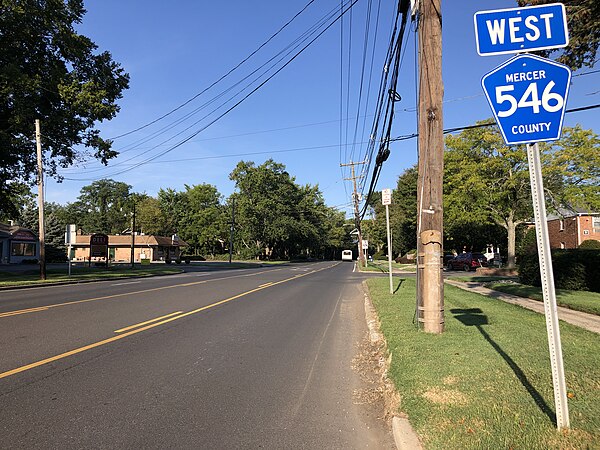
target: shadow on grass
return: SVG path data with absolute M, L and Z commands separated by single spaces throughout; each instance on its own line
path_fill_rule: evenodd
M 393 292 L 394 294 L 399 290 L 403 283 L 406 279 L 402 278 L 401 279 L 400 278 L 397 286 Z
M 458 320 L 466 326 L 475 326 L 484 338 L 505 361 L 515 374 L 540 409 L 551 421 L 554 425 L 556 422 L 556 416 L 550 407 L 542 396 L 537 390 L 529 381 L 526 375 L 523 371 L 516 363 L 491 337 L 484 329 L 483 326 L 488 324 L 487 316 L 483 314 L 482 310 L 478 308 L 472 308 L 468 309 L 451 309 L 450 311 L 455 317 Z

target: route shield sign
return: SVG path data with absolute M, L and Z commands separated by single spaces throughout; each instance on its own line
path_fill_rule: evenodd
M 494 69 L 482 78 L 482 85 L 487 98 L 506 143 L 510 145 L 556 140 L 560 138 L 571 76 L 571 72 L 568 67 L 550 60 L 533 55 L 526 54 L 516 56 Z
M 478 53 L 483 56 L 566 47 L 569 42 L 565 9 L 563 4 L 557 3 L 530 7 L 483 11 L 478 12 L 474 15 L 477 49 Z

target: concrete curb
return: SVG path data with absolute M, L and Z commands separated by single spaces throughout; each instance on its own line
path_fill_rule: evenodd
M 397 450 L 422 450 L 423 448 L 419 438 L 407 418 L 394 415 L 392 418 L 392 431 Z M 365 280 L 362 284 L 365 300 L 365 312 L 366 320 L 369 332 L 369 338 L 372 344 L 381 345 L 387 349 L 387 344 L 383 335 L 380 330 L 379 319 L 376 311 L 374 307 Z M 391 360 L 391 356 L 387 359 L 384 358 L 384 368 L 383 381 L 386 387 L 386 391 L 393 391 L 392 396 L 399 397 L 399 395 L 393 386 L 393 383 L 387 377 L 388 370 Z

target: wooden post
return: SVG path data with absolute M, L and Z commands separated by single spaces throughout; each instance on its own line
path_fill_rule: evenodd
M 440 275 L 441 268 L 442 242 L 442 237 L 440 232 L 436 230 L 428 230 L 421 233 L 421 241 L 424 247 L 423 276 L 423 306 L 422 313 L 423 331 L 438 334 L 443 332 L 444 326 L 444 308 L 443 297 L 439 297 L 439 293 L 443 291 L 443 281 Z
M 366 267 L 366 261 L 363 249 L 362 248 L 362 235 L 360 223 L 359 203 L 359 199 L 357 189 L 357 185 L 356 180 L 363 177 L 363 174 L 357 177 L 355 174 L 355 165 L 362 165 L 366 163 L 366 161 L 356 162 L 351 162 L 347 164 L 340 164 L 341 167 L 350 166 L 351 168 L 351 177 L 344 180 L 353 180 L 353 200 L 354 204 L 355 220 L 356 228 L 358 232 L 358 256 L 361 267 Z
M 43 168 L 43 163 L 41 141 L 41 137 L 40 122 L 38 118 L 35 122 L 36 150 L 37 156 L 37 173 L 38 195 L 39 239 L 40 247 L 39 252 L 40 274 L 40 279 L 45 280 L 47 279 L 46 270 L 45 245 L 45 227 L 44 204 Z
M 436 264 L 437 269 L 435 275 L 436 281 L 432 280 L 433 272 L 425 274 L 428 270 L 433 270 L 434 265 L 426 266 L 428 255 L 433 254 L 426 249 L 422 238 L 424 233 L 439 233 L 440 247 L 443 234 L 443 118 L 442 104 L 443 96 L 442 71 L 442 31 L 441 0 L 422 0 L 420 4 L 419 39 L 419 151 L 417 200 L 418 210 L 417 262 L 419 267 L 424 266 L 419 272 L 417 296 L 418 300 L 417 311 L 419 321 L 423 322 L 422 312 L 436 307 L 443 315 L 443 275 L 441 261 Z M 443 324 L 434 332 L 441 333 L 443 329 Z

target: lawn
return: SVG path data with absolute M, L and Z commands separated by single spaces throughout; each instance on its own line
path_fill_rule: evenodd
M 47 270 L 47 281 L 40 280 L 39 270 L 38 266 L 32 267 L 32 271 L 20 272 L 0 272 L 0 287 L 4 287 L 26 285 L 36 285 L 69 281 L 78 281 L 94 279 L 108 279 L 147 276 L 165 275 L 178 273 L 182 272 L 181 268 L 162 266 L 150 267 L 147 266 L 137 267 L 133 270 L 128 266 L 114 266 L 109 268 L 87 267 L 73 267 L 71 277 L 68 276 L 67 269 L 51 269 Z
M 389 273 L 389 265 L 388 261 L 377 260 L 367 262 L 367 267 L 362 267 L 361 271 L 386 273 Z M 392 270 L 393 272 L 397 270 L 409 272 L 416 272 L 416 264 L 402 264 L 392 261 Z
M 600 293 L 585 291 L 579 291 L 560 289 L 556 289 L 557 305 L 576 310 L 593 314 L 600 315 Z M 502 283 L 494 282 L 485 284 L 486 287 L 503 292 L 540 301 L 543 301 L 543 296 L 541 288 L 537 287 L 513 283 Z
M 387 279 L 369 279 L 368 284 L 392 358 L 389 373 L 402 398 L 400 408 L 408 417 L 427 449 L 493 449 L 600 448 L 600 336 L 568 324 L 560 323 L 572 430 L 560 433 L 555 429 L 554 402 L 545 320 L 541 314 L 445 285 L 445 332 L 441 335 L 431 335 L 417 330 L 413 322 L 415 297 L 415 280 L 404 279 L 395 295 L 389 294 Z

